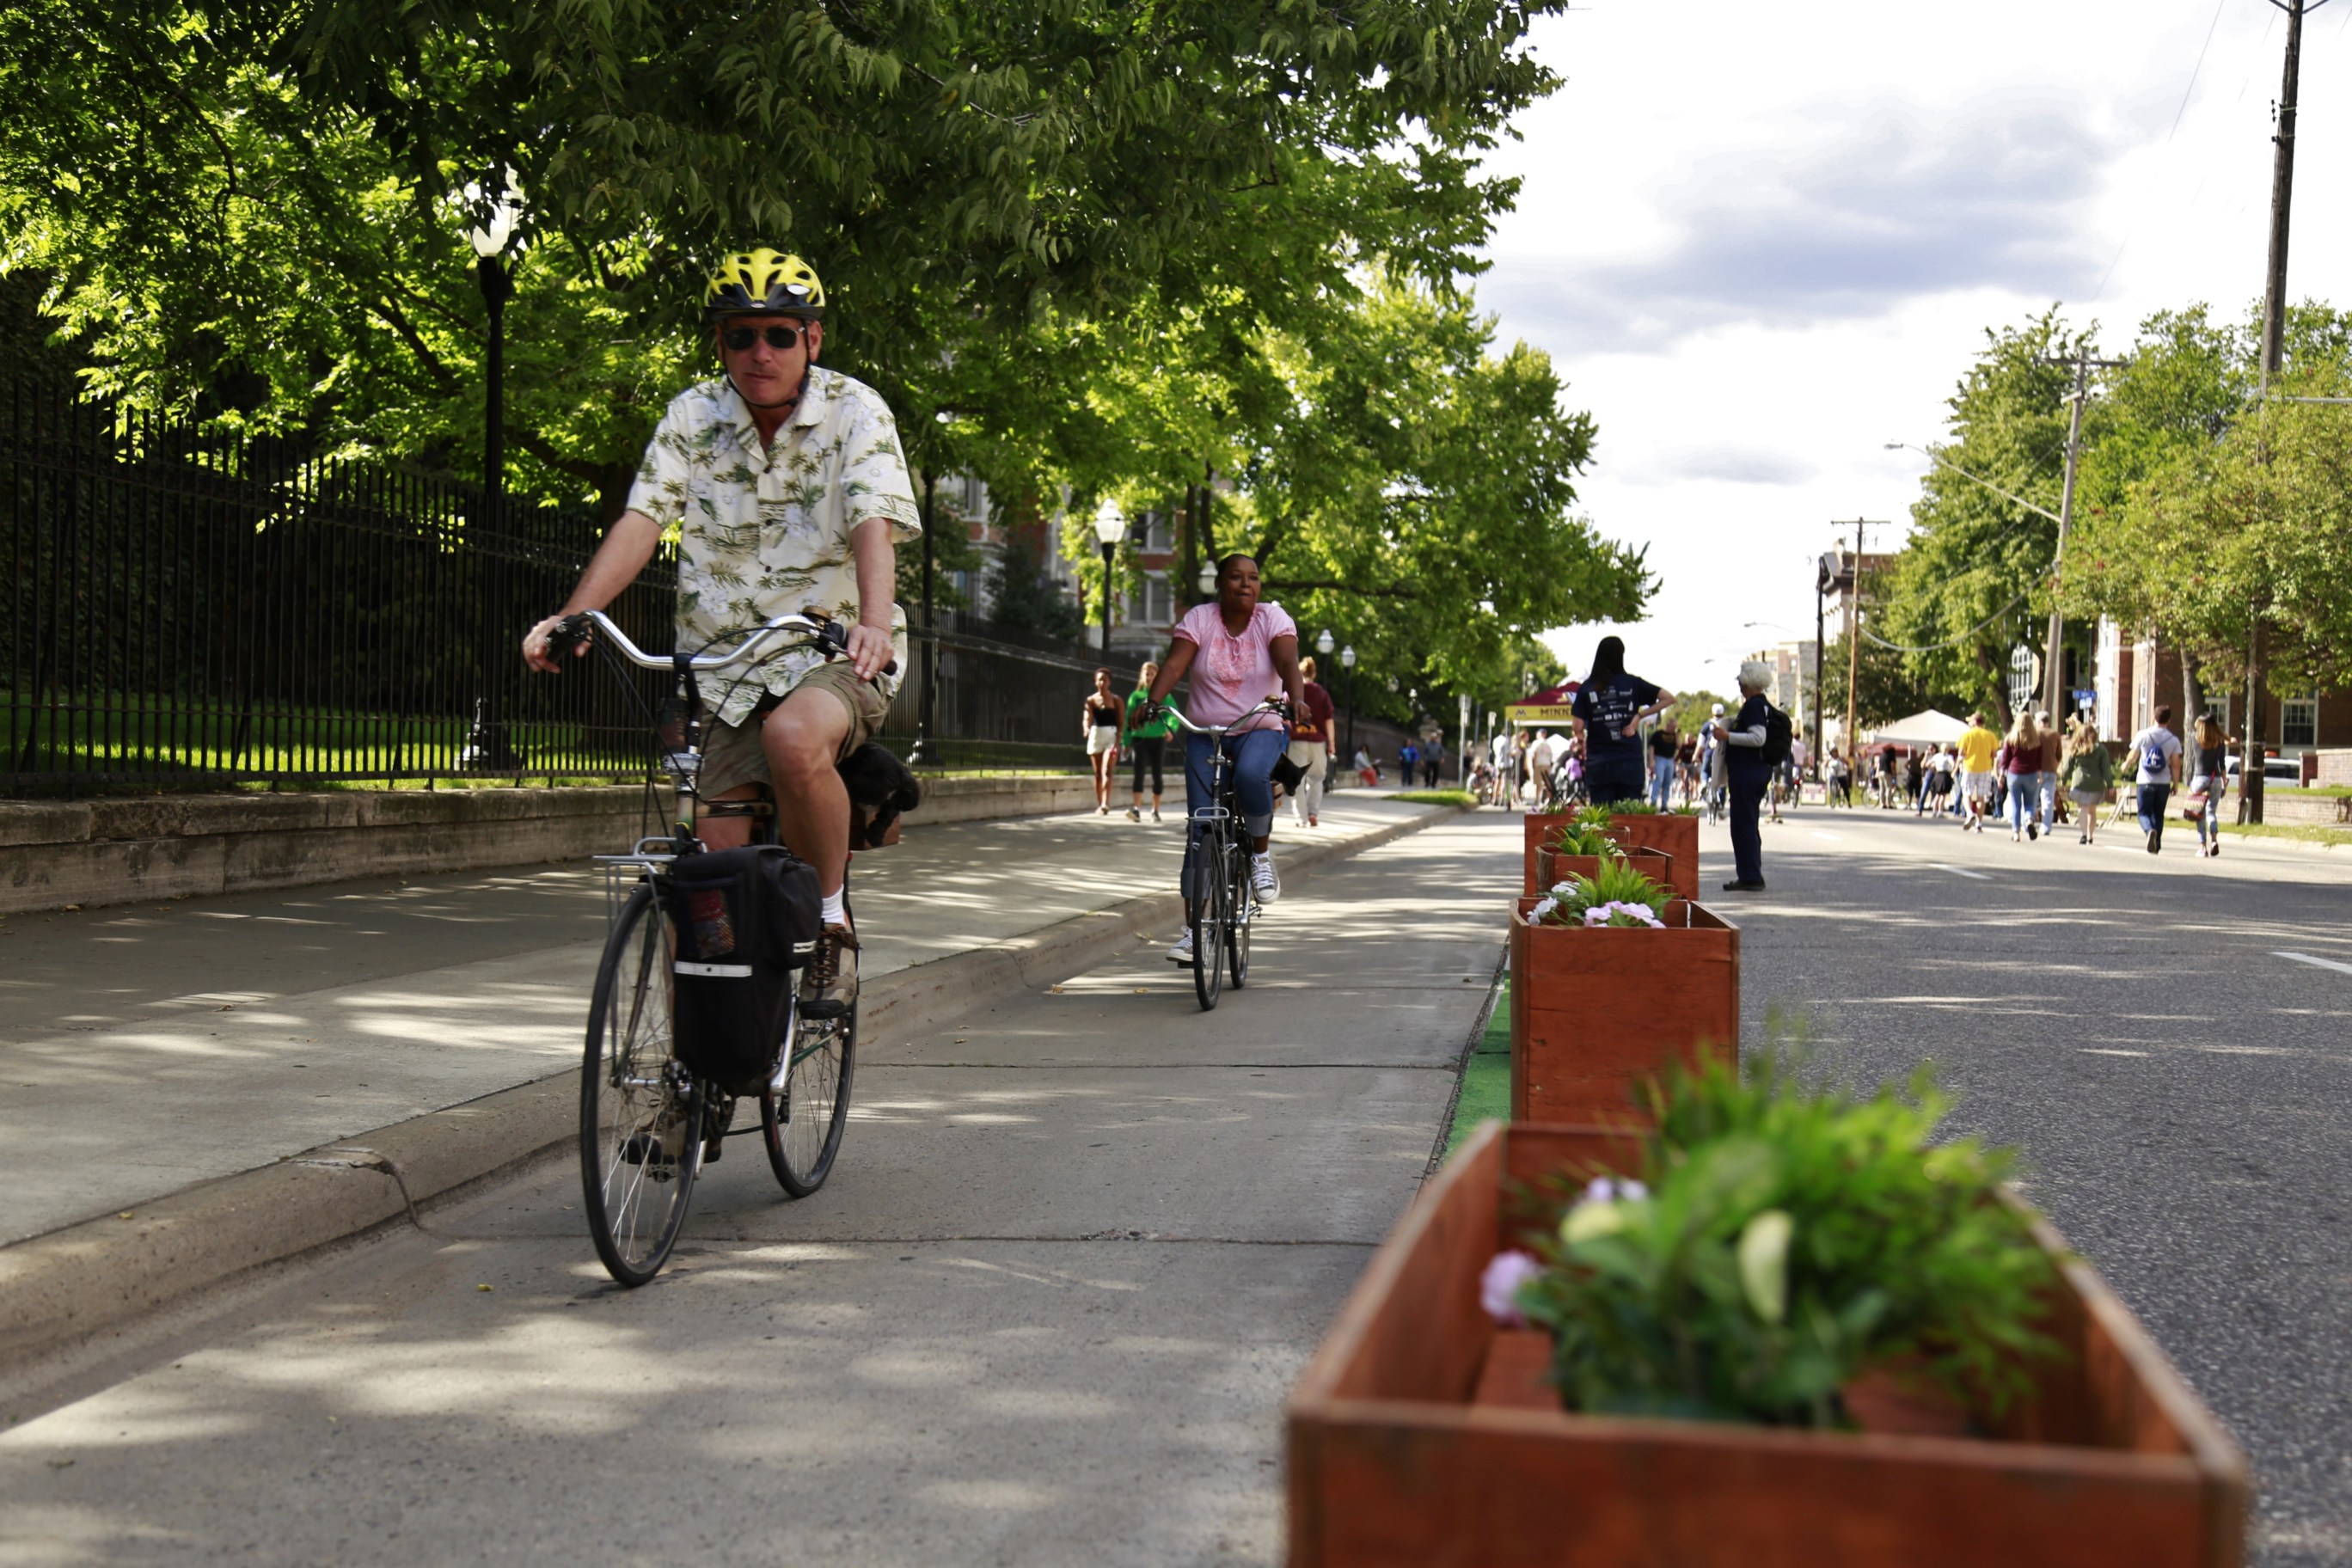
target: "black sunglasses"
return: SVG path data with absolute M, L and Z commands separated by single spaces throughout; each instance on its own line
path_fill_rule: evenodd
M 749 351 L 763 335 L 768 346 L 780 352 L 790 351 L 801 342 L 806 332 L 806 328 L 780 324 L 772 324 L 762 328 L 738 326 L 722 330 L 721 340 L 729 350 L 738 352 Z

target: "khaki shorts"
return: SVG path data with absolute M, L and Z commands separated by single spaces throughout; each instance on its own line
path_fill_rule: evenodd
M 760 732 L 761 720 L 732 726 L 714 721 L 707 723 L 698 788 L 703 798 L 713 799 L 743 784 L 773 785 Z M 890 700 L 874 682 L 859 679 L 847 660 L 834 660 L 808 673 L 789 695 L 819 689 L 839 701 L 850 714 L 850 725 L 838 756 L 844 758 L 879 733 L 887 717 Z

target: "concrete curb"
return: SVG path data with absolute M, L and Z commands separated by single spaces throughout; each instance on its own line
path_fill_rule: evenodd
M 88 1221 L 0 1248 L 0 1373 L 20 1372 L 37 1358 L 85 1345 L 164 1306 L 394 1222 L 418 1222 L 418 1207 L 482 1183 L 573 1140 L 578 1111 L 578 1071 L 574 1068 L 170 1194 L 121 1217 Z M 1082 972 L 1149 930 L 1172 925 L 1181 915 L 1180 894 L 1141 895 L 1015 938 L 880 977 L 865 987 L 860 1024 L 865 1039 L 909 1037 L 966 1016 L 973 1007 Z M 1462 808 L 1439 807 L 1345 843 L 1309 847 L 1285 855 L 1286 872 L 1294 878 L 1462 815 Z

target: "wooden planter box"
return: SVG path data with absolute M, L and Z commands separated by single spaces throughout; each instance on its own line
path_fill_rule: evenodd
M 1994 1437 L 1831 1433 L 1573 1415 L 1508 1395 L 1525 1365 L 1494 1377 L 1491 1363 L 1538 1336 L 1496 1331 L 1479 1305 L 1479 1275 L 1496 1249 L 1514 1244 L 1506 1190 L 1555 1172 L 1615 1168 L 1631 1155 L 1627 1142 L 1602 1129 L 1487 1124 L 1430 1184 L 1374 1258 L 1293 1392 L 1286 1415 L 1290 1568 L 1574 1565 L 1578 1568 L 2233 1568 L 2241 1562 L 2249 1484 L 2243 1458 L 2129 1313 L 2084 1264 L 2064 1261 L 2045 1327 L 2070 1352 L 2041 1372 L 2038 1394 Z M 2063 1258 L 2063 1241 L 2036 1218 L 2036 1239 Z
M 1647 847 L 1672 858 L 1672 889 L 1677 897 L 1696 900 L 1700 893 L 1696 817 L 1667 814 L 1612 816 L 1611 832 L 1626 848 Z M 1534 896 L 1551 885 L 1539 879 L 1538 854 L 1553 829 L 1574 820 L 1574 815 L 1529 813 L 1523 816 L 1524 895 Z
M 1539 846 L 1536 852 L 1536 879 L 1530 894 L 1541 895 L 1561 881 L 1576 877 L 1596 876 L 1602 858 L 1598 856 L 1564 856 Z M 1625 850 L 1625 858 L 1647 877 L 1670 889 L 1674 888 L 1672 858 L 1652 849 L 1637 847 Z
M 1628 847 L 1650 847 L 1670 856 L 1675 879 L 1672 888 L 1678 897 L 1695 900 L 1700 897 L 1698 837 L 1698 819 L 1695 816 L 1664 814 L 1612 816 L 1612 828 Z
M 1515 1121 L 1632 1124 L 1639 1120 L 1634 1088 L 1675 1060 L 1696 1066 L 1705 1056 L 1737 1058 L 1739 1024 L 1738 930 L 1706 908 L 1677 898 L 1665 907 L 1668 930 L 1554 928 L 1530 924 L 1526 917 L 1537 900 L 1517 902 L 1510 925 L 1511 1113 Z

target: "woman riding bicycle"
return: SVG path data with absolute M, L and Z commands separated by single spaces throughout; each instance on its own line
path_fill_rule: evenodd
M 1277 605 L 1260 602 L 1260 571 L 1255 558 L 1235 552 L 1219 562 L 1217 601 L 1195 606 L 1176 625 L 1169 652 L 1151 684 L 1150 698 L 1156 708 L 1189 672 L 1192 679 L 1186 715 L 1197 725 L 1240 725 L 1221 738 L 1187 731 L 1184 756 L 1189 813 L 1214 807 L 1210 796 L 1210 748 L 1221 744 L 1231 761 L 1233 784 L 1252 852 L 1252 890 L 1259 904 L 1275 902 L 1280 889 L 1269 847 L 1274 804 L 1270 774 L 1287 745 L 1287 725 L 1270 712 L 1243 721 L 1240 717 L 1270 698 L 1286 695 L 1295 711 L 1305 711 L 1306 701 L 1295 621 Z M 1169 955 L 1182 965 L 1192 962 L 1190 920 L 1184 933 Z M 1192 889 L 1191 859 L 1200 834 L 1196 826 L 1189 831 L 1183 888 Z

